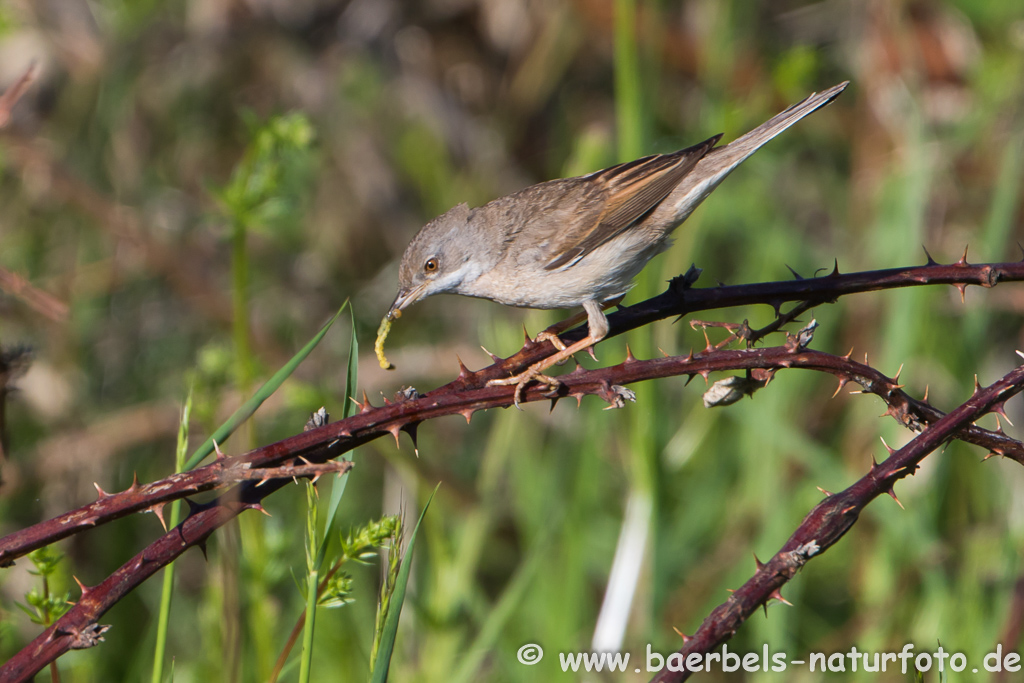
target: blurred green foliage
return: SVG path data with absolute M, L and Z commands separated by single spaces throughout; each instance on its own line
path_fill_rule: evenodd
M 544 179 L 596 170 L 622 155 L 672 151 L 721 131 L 729 141 L 812 91 L 850 78 L 852 85 L 836 103 L 787 132 L 740 167 L 676 233 L 676 246 L 648 266 L 638 290 L 654 292 L 694 262 L 705 270 L 699 286 L 788 278 L 787 264 L 807 278 L 838 260 L 842 272 L 924 262 L 922 243 L 938 261 L 955 261 L 969 242 L 972 262 L 1013 260 L 1022 231 L 1024 12 L 1013 3 L 953 0 L 852 3 L 572 0 L 403 3 L 383 0 L 112 2 L 0 5 L 0 86 L 7 87 L 36 58 L 41 73 L 0 135 L 0 268 L 20 274 L 71 310 L 56 321 L 12 291 L 0 291 L 0 345 L 32 344 L 34 364 L 7 398 L 0 523 L 4 534 L 93 499 L 92 481 L 111 491 L 173 472 L 180 399 L 194 382 L 193 442 L 199 443 L 247 397 L 238 356 L 249 353 L 254 381 L 280 367 L 348 297 L 355 304 L 355 334 L 368 341 L 395 293 L 397 261 L 417 227 L 459 201 L 477 204 Z M 714 412 L 700 407 L 701 383 L 667 379 L 642 386 L 639 403 L 607 414 L 598 400 L 447 420 L 419 427 L 419 458 L 386 438 L 361 449 L 337 515 L 347 528 L 421 506 L 436 482 L 444 483 L 423 526 L 391 669 L 392 681 L 560 681 L 557 652 L 589 650 L 631 491 L 650 486 L 649 530 L 623 650 L 668 652 L 735 588 L 778 548 L 826 490 L 840 490 L 865 473 L 872 457 L 910 438 L 871 397 L 832 395 L 832 380 L 788 370 L 752 399 Z M 874 502 L 842 543 L 811 562 L 783 592 L 795 607 L 772 604 L 737 633 L 730 650 L 806 652 L 945 647 L 979 661 L 1003 637 L 1021 564 L 1023 477 L 1017 466 L 953 443 L 896 488 L 906 512 L 887 499 Z M 304 606 L 289 577 L 303 567 L 304 495 L 288 487 L 266 502 L 273 517 L 219 532 L 208 551 L 179 559 L 167 647 L 176 680 L 264 681 Z M 817 349 L 869 358 L 947 410 L 1012 366 L 1023 339 L 1019 287 L 1003 284 L 991 291 L 923 289 L 867 294 L 815 309 Z M 456 376 L 458 355 L 472 368 L 489 362 L 478 346 L 506 355 L 561 313 L 511 310 L 489 302 L 438 297 L 407 310 L 388 342 L 397 370 L 387 375 L 362 353 L 358 384 L 373 400 L 411 384 L 422 392 Z M 349 341 L 343 320 L 258 414 L 251 442 L 263 444 L 294 434 L 319 405 L 341 416 Z M 315 680 L 362 680 L 370 666 L 380 568 L 352 563 L 347 607 L 318 614 L 311 669 Z M 138 680 L 151 665 L 161 587 L 150 581 L 102 618 L 114 626 L 101 646 L 59 661 L 69 680 Z M 161 532 L 153 516 L 137 516 L 61 543 L 66 571 L 94 585 Z M 14 606 L 33 584 L 23 562 L 1 574 L 0 656 L 10 656 L 38 631 Z M 704 348 L 701 333 L 663 321 L 628 342 L 640 356 Z M 765 307 L 715 312 L 702 317 L 764 325 L 773 313 Z M 245 222 L 244 278 L 238 279 L 226 227 Z M 515 660 L 520 645 L 542 643 L 546 659 L 530 668 Z M 727 680 L 823 680 L 792 672 L 731 675 Z M 626 340 L 612 339 L 596 348 L 604 364 L 624 358 Z M 844 681 L 908 680 L 858 671 Z M 615 16 L 635 5 L 635 35 Z M 248 447 L 236 438 L 221 446 L 231 453 Z M 238 346 L 239 319 L 251 348 Z

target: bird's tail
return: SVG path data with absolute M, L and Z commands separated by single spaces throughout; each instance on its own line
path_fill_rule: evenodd
M 675 224 L 682 222 L 730 172 L 766 143 L 803 118 L 833 101 L 850 83 L 846 81 L 819 93 L 815 93 L 725 146 L 715 148 L 702 158 L 691 173 L 677 186 L 665 203 L 669 206 L 675 205 Z

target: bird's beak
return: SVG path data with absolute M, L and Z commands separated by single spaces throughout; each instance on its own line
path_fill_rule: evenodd
M 423 298 L 426 287 L 425 283 L 410 289 L 400 289 L 386 316 L 387 320 L 394 320 L 400 317 L 401 311 L 419 299 Z

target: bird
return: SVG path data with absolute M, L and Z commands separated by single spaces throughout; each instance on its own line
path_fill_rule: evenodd
M 589 334 L 567 347 L 557 336 L 564 323 L 538 334 L 537 341 L 550 341 L 557 351 L 517 375 L 491 380 L 488 385 L 515 385 L 514 402 L 518 408 L 524 387 L 534 380 L 555 388 L 559 381 L 542 372 L 601 341 L 610 329 L 604 310 L 619 303 L 648 261 L 671 245 L 670 235 L 733 170 L 767 142 L 808 115 L 832 102 L 849 85 L 847 81 L 807 97 L 727 145 L 717 146 L 722 134 L 673 153 L 650 155 L 585 175 L 541 182 L 473 209 L 463 202 L 427 223 L 411 240 L 400 262 L 398 293 L 383 320 L 376 347 L 382 367 L 390 367 L 383 355 L 383 341 L 391 324 L 407 306 L 435 294 L 448 293 L 484 298 L 506 305 L 542 309 L 584 309 Z M 569 324 L 583 320 L 579 314 Z

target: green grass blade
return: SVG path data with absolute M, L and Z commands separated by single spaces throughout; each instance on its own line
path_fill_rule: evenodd
M 358 357 L 359 349 L 355 326 L 354 313 L 353 308 L 349 307 L 351 323 L 350 341 L 346 374 L 346 383 L 342 413 L 343 417 L 349 417 L 355 413 L 355 404 L 353 400 L 356 389 L 358 376 Z M 329 539 L 334 536 L 336 515 L 348 481 L 349 473 L 345 472 L 341 477 L 337 477 L 332 480 L 331 492 L 321 545 L 317 558 L 317 568 L 321 567 L 327 550 Z
M 339 477 L 335 477 L 332 482 L 331 495 L 328 507 L 327 517 L 323 535 L 316 558 L 316 564 L 317 570 L 321 568 L 324 561 L 329 543 L 329 539 L 334 535 L 336 517 L 336 513 L 346 489 L 349 473 L 347 472 Z
M 439 483 L 432 493 L 423 509 L 411 536 L 399 570 L 394 592 L 391 598 L 391 605 L 386 617 L 379 649 L 372 670 L 371 683 L 385 683 L 387 679 L 401 612 L 404 601 L 414 548 L 417 537 L 418 531 L 432 500 L 440 485 Z
M 358 376 L 358 362 L 359 346 L 355 330 L 354 310 L 350 307 L 351 330 L 347 369 L 346 372 L 346 383 L 342 414 L 344 418 L 350 417 L 356 413 L 356 403 L 351 399 L 355 398 Z
M 321 329 L 313 339 L 309 342 L 279 370 L 247 401 L 196 450 L 186 464 L 184 469 L 188 470 L 193 468 L 214 450 L 214 440 L 219 444 L 225 440 L 258 409 L 260 405 L 276 391 L 318 344 L 349 303 L 347 299 L 339 310 Z
M 166 645 L 169 622 L 169 615 L 173 588 L 174 566 L 173 562 L 165 568 L 163 578 L 158 623 L 157 637 L 154 652 L 154 661 L 151 679 L 152 683 L 160 683 L 163 676 L 163 665 L 166 649 Z M 189 428 L 189 421 L 193 400 L 193 393 L 190 387 L 182 412 L 179 428 L 176 450 L 176 471 L 180 473 L 184 462 L 188 444 Z M 175 500 L 170 505 L 169 528 L 177 527 L 180 517 L 180 500 Z

